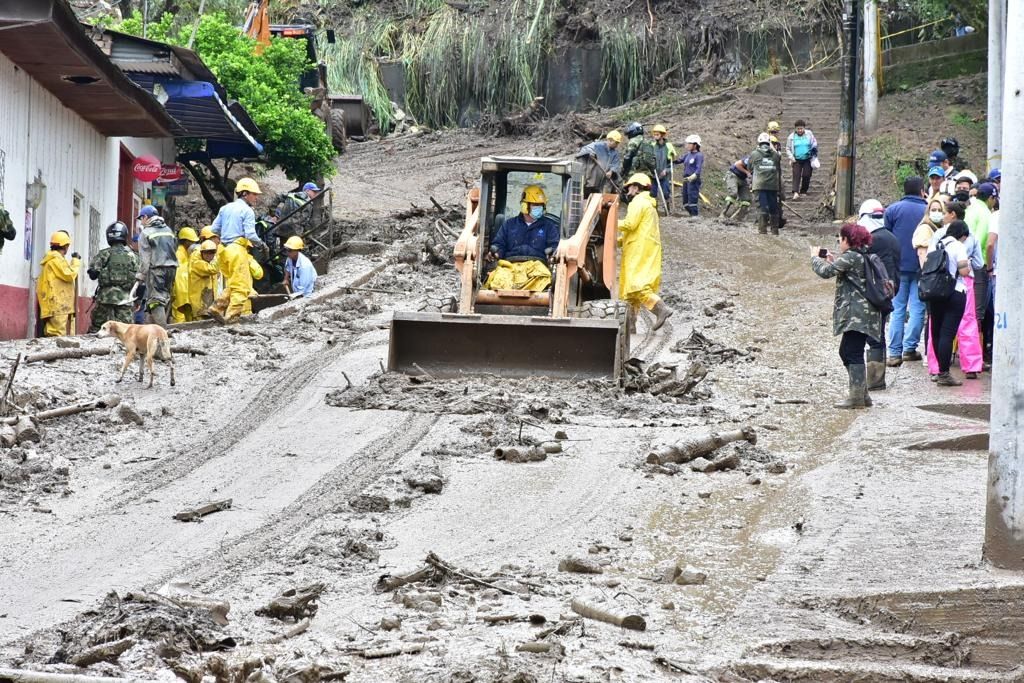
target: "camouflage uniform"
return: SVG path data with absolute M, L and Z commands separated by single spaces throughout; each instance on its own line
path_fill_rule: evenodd
M 657 180 L 657 160 L 653 141 L 641 136 L 637 136 L 628 141 L 623 164 L 623 176 L 627 177 L 634 173 L 643 173 L 653 180 Z
M 124 304 L 131 291 L 139 265 L 139 258 L 131 249 L 122 244 L 116 244 L 98 252 L 87 271 L 93 279 L 98 279 L 98 287 L 94 297 L 95 305 L 89 332 L 97 332 L 102 324 L 110 320 L 127 323 L 132 323 L 132 302 Z
M 833 315 L 833 333 L 837 336 L 849 331 L 860 332 L 875 340 L 881 339 L 882 327 L 882 318 L 880 312 L 868 302 L 863 293 L 866 289 L 865 268 L 864 256 L 866 248 L 849 249 L 836 257 L 833 263 L 818 257 L 812 258 L 812 266 L 816 274 L 823 278 L 837 277 L 837 282 Z

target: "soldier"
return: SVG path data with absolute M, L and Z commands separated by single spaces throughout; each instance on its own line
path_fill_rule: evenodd
M 762 132 L 757 138 L 758 146 L 749 156 L 749 167 L 752 172 L 752 190 L 758 194 L 760 213 L 758 223 L 758 232 L 765 235 L 768 231 L 768 225 L 770 220 L 772 234 L 778 235 L 781 224 L 781 207 L 779 203 L 779 194 L 781 187 L 781 155 L 773 148 L 771 135 Z
M 175 234 L 167 225 L 154 207 L 148 205 L 143 207 L 138 217 L 144 226 L 139 239 L 140 267 L 136 277 L 139 282 L 145 284 L 146 290 L 145 310 L 148 321 L 163 326 L 167 326 L 178 262 L 176 253 L 177 241 Z
M 98 286 L 94 298 L 95 305 L 92 312 L 92 318 L 89 333 L 98 332 L 102 324 L 110 320 L 126 323 L 132 323 L 132 302 L 129 298 L 139 266 L 138 256 L 127 245 L 128 227 L 119 221 L 109 225 L 106 231 L 106 240 L 109 246 L 95 255 L 87 271 L 88 276 L 93 280 L 98 280 Z
M 274 215 L 271 219 L 275 224 L 288 217 L 287 225 L 281 230 L 274 232 L 282 239 L 306 230 L 297 230 L 295 226 L 303 226 L 310 221 L 312 202 L 321 194 L 322 190 L 315 182 L 307 182 L 303 186 L 301 191 L 297 192 L 279 194 L 272 201 L 270 205 L 275 211 Z

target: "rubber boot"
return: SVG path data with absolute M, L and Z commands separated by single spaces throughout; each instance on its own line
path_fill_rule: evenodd
M 757 226 L 759 234 L 767 234 L 768 228 L 769 214 L 762 212 L 759 216 Z
M 770 220 L 771 232 L 772 235 L 779 235 L 779 231 L 781 224 L 780 216 L 777 214 L 772 216 Z
M 749 209 L 749 203 L 741 202 L 737 211 L 733 214 L 732 218 L 738 221 L 742 221 L 748 213 Z
M 868 349 L 866 369 L 867 385 L 868 390 L 886 390 L 886 376 L 885 349 Z
M 150 314 L 149 314 L 153 324 L 156 324 L 166 329 L 168 322 L 166 306 L 156 306 L 151 309 Z
M 674 314 L 674 310 L 669 307 L 660 299 L 655 306 L 650 310 L 656 318 L 651 330 L 657 330 L 661 328 L 668 319 L 670 317 Z
M 719 218 L 729 218 L 729 212 L 733 207 L 733 203 L 730 198 L 727 198 L 725 206 L 719 214 Z
M 834 404 L 834 407 L 838 409 L 858 409 L 867 407 L 867 397 L 865 367 L 864 363 L 856 365 L 849 365 L 846 367 L 849 379 L 849 390 L 848 397 L 844 401 Z

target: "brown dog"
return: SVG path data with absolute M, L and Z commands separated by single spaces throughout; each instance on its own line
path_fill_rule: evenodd
M 150 375 L 149 387 L 153 387 L 154 377 L 154 358 L 168 362 L 170 366 L 170 385 L 175 386 L 174 366 L 168 334 L 164 328 L 154 324 L 140 325 L 109 321 L 102 325 L 97 335 L 101 338 L 108 337 L 115 337 L 125 346 L 126 354 L 117 383 L 121 382 L 127 368 L 139 353 L 139 372 L 138 381 L 142 382 L 144 378 L 143 360 L 148 364 Z

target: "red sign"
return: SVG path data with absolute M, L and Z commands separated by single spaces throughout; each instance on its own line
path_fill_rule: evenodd
M 160 160 L 151 155 L 143 155 L 135 159 L 132 167 L 132 171 L 135 178 L 142 182 L 151 182 L 160 177 L 162 168 Z
M 161 183 L 170 183 L 179 180 L 183 177 L 183 171 L 181 166 L 177 164 L 165 164 L 161 167 L 161 171 L 157 181 Z

